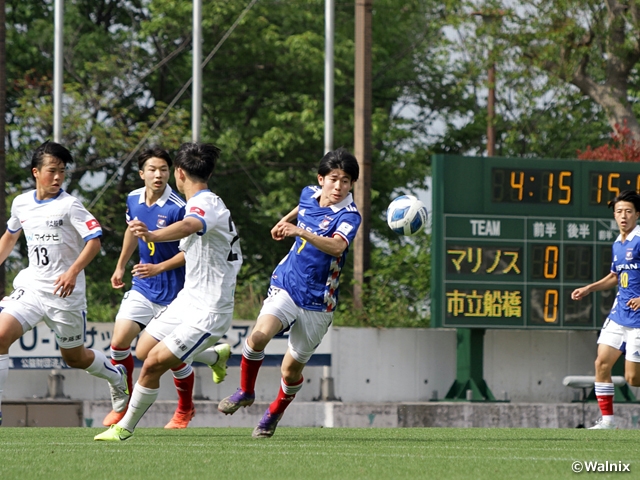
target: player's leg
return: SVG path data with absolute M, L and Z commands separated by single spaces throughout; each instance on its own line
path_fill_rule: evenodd
M 598 348 L 597 357 L 595 363 L 595 384 L 594 389 L 602 417 L 591 429 L 611 429 L 616 428 L 613 407 L 614 387 L 611 376 L 613 366 L 621 354 L 624 343 L 624 328 L 607 318 L 598 340 Z
M 223 399 L 219 404 L 218 410 L 226 414 L 234 414 L 239 408 L 253 405 L 255 398 L 255 383 L 264 358 L 264 351 L 268 343 L 278 332 L 291 327 L 295 322 L 299 309 L 286 291 L 271 287 L 267 298 L 264 303 L 251 334 L 244 344 L 241 362 L 241 371 L 240 388 L 232 395 Z
M 628 384 L 634 387 L 640 387 L 640 328 L 634 328 L 629 330 L 626 336 L 625 374 L 625 378 Z
M 142 329 L 141 325 L 133 321 L 117 317 L 112 336 L 110 349 L 111 361 L 112 365 L 120 365 L 125 368 L 127 375 L 127 385 L 130 393 L 133 389 L 134 359 L 131 352 L 131 344 Z M 124 416 L 126 409 L 119 413 L 112 409 L 103 420 L 103 425 L 108 426 L 116 423 Z
M 303 378 L 302 373 L 303 369 L 321 342 L 332 321 L 332 313 L 310 311 L 300 309 L 297 322 L 292 325 L 289 337 L 289 344 L 281 368 L 282 377 L 278 395 L 275 401 L 271 403 L 252 435 L 255 438 L 263 438 L 273 436 L 278 423 L 289 405 L 303 386 Z
M 2 423 L 1 402 L 4 389 L 8 376 L 10 362 L 9 351 L 10 346 L 22 336 L 24 332 L 23 326 L 16 318 L 9 314 L 4 312 L 0 314 L 0 426 Z
M 180 299 L 175 299 L 173 304 L 161 311 L 149 324 L 141 336 L 136 346 L 136 355 L 140 360 L 145 361 L 152 349 L 174 331 L 181 323 L 180 317 L 184 314 Z M 193 391 L 195 380 L 195 376 L 191 366 L 181 361 L 178 365 L 174 365 L 171 369 L 178 398 L 178 405 L 171 420 L 165 427 L 171 429 L 187 427 L 189 422 L 195 414 L 195 409 L 193 403 Z
M 156 400 L 158 395 L 161 377 L 166 371 L 183 362 L 168 349 L 165 343 L 160 342 L 150 351 L 142 367 L 139 378 L 134 387 L 126 414 L 117 424 L 113 425 L 106 431 L 95 436 L 93 440 L 110 441 L 122 441 L 131 437 L 141 418 Z
M 278 423 L 282 417 L 286 409 L 293 400 L 302 387 L 304 378 L 303 380 L 302 372 L 306 363 L 301 363 L 294 359 L 289 348 L 288 348 L 283 360 L 281 368 L 282 377 L 277 397 L 270 405 L 251 435 L 255 438 L 267 438 L 273 436 Z
M 214 383 L 219 384 L 224 380 L 227 374 L 227 362 L 231 354 L 231 348 L 229 344 L 221 343 L 209 348 L 195 356 L 194 357 L 194 361 L 206 364 L 212 369 L 212 375 Z

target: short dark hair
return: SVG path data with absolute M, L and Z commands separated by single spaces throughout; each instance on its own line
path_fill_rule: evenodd
M 221 152 L 219 148 L 212 144 L 193 142 L 195 143 L 183 143 L 180 147 L 175 157 L 175 166 L 182 169 L 193 179 L 207 182 L 214 170 L 217 161 Z
M 355 182 L 359 176 L 359 166 L 357 160 L 354 155 L 341 147 L 333 151 L 326 153 L 320 162 L 317 174 L 323 177 L 329 174 L 333 170 L 338 169 L 343 170 L 346 174 L 350 176 L 352 182 Z
M 42 167 L 46 156 L 50 156 L 55 158 L 62 162 L 65 166 L 70 163 L 74 162 L 73 158 L 69 150 L 60 144 L 52 141 L 46 141 L 37 148 L 32 155 L 31 164 L 31 169 L 35 168 L 39 171 Z
M 159 158 L 166 161 L 168 167 L 171 167 L 173 164 L 170 154 L 164 149 L 158 146 L 151 146 L 151 147 L 141 152 L 138 156 L 138 164 L 139 170 L 143 170 L 146 162 L 148 160 L 151 158 Z
M 629 190 L 624 190 L 612 200 L 608 202 L 608 206 L 615 210 L 615 204 L 621 201 L 629 202 L 633 204 L 637 212 L 640 212 L 640 196 L 635 191 Z

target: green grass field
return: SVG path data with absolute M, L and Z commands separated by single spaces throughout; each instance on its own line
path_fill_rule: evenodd
M 591 431 L 580 429 L 493 429 L 406 428 L 402 429 L 292 428 L 280 427 L 272 439 L 252 439 L 250 428 L 191 428 L 180 431 L 139 428 L 131 439 L 118 444 L 93 441 L 93 436 L 103 430 L 94 428 L 0 428 L 0 478 L 5 479 L 199 479 L 401 479 L 422 478 L 445 479 L 560 479 L 594 475 L 598 478 L 637 478 L 640 474 L 640 431 Z M 573 462 L 603 462 L 630 464 L 630 473 L 572 473 Z

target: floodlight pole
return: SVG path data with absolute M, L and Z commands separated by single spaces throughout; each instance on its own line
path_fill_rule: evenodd
M 193 82 L 192 85 L 192 141 L 197 143 L 200 139 L 201 131 L 202 80 L 202 68 L 201 64 L 202 60 L 202 0 L 193 0 L 193 48 L 192 71 Z
M 325 102 L 324 115 L 324 121 L 325 125 L 324 132 L 324 154 L 333 150 L 334 102 L 334 40 L 335 18 L 335 0 L 326 0 L 325 5 L 325 87 L 324 98 Z
M 53 138 L 54 142 L 60 143 L 62 134 L 62 102 L 63 80 L 63 41 L 64 17 L 63 6 L 64 0 L 55 0 L 54 13 L 54 67 L 53 90 Z

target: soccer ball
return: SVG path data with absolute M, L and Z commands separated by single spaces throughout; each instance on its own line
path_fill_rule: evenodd
M 411 236 L 416 234 L 422 230 L 426 224 L 428 216 L 426 208 L 423 203 L 414 196 L 410 195 L 403 195 L 394 199 L 390 204 L 387 211 L 387 222 L 390 228 L 397 234 Z

